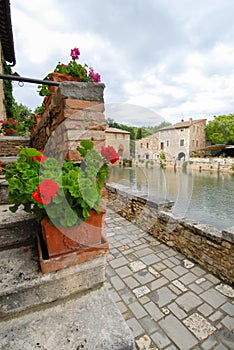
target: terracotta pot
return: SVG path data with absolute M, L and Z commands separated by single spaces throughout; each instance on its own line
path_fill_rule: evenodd
M 51 72 L 50 80 L 59 82 L 70 81 L 81 82 L 82 80 L 82 78 L 80 77 L 74 77 L 70 75 L 66 75 L 61 73 L 53 72 L 52 74 Z M 54 90 L 58 87 L 52 86 L 50 86 L 51 91 L 56 91 Z
M 9 136 L 13 136 L 11 135 L 16 136 L 18 135 L 18 130 L 15 130 L 8 128 L 5 130 L 5 135 Z
M 102 229 L 105 225 L 105 212 L 98 214 L 94 211 L 90 211 L 91 216 L 84 222 L 78 226 L 74 226 L 71 228 L 56 227 L 51 224 L 48 218 L 44 218 L 41 223 L 42 229 L 42 235 L 44 240 L 47 247 L 49 257 L 59 256 L 59 255 L 67 253 L 89 247 L 93 247 L 99 245 L 101 242 Z

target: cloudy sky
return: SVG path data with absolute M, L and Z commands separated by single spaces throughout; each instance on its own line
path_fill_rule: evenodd
M 190 117 L 212 119 L 214 115 L 233 113 L 234 77 L 234 0 L 228 0 L 77 0 L 11 0 L 11 13 L 17 65 L 12 69 L 22 76 L 42 79 L 53 70 L 58 62 L 66 63 L 70 62 L 70 49 L 76 47 L 81 50 L 80 63 L 86 63 L 100 73 L 105 86 L 106 116 L 114 118 L 117 122 L 132 125 L 156 125 L 163 120 L 174 123 Z M 43 102 L 37 91 L 37 85 L 27 83 L 22 88 L 14 81 L 14 94 L 16 101 L 33 109 Z

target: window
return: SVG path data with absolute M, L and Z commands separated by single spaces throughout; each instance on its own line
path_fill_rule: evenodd
M 141 142 L 140 147 L 141 148 L 143 148 L 143 144 Z
M 117 134 L 114 134 L 114 138 L 116 141 L 117 137 Z
M 123 141 L 125 138 L 125 134 L 123 134 L 122 137 Z
M 184 132 L 184 129 L 179 130 L 182 132 Z
M 167 147 L 169 147 L 169 140 L 167 140 L 166 143 Z
M 196 147 L 198 147 L 198 140 L 196 140 Z
M 195 142 L 195 140 L 192 140 L 192 145 L 194 148 Z
M 160 147 L 161 150 L 164 150 L 164 144 L 165 143 L 161 142 Z
M 146 144 L 147 150 L 149 147 L 149 143 Z
M 183 147 L 184 145 L 184 139 L 180 139 L 180 146 Z

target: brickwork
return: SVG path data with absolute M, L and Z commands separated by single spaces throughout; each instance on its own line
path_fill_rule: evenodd
M 108 203 L 116 212 L 152 235 L 162 242 L 184 254 L 188 258 L 198 263 L 212 273 L 228 283 L 234 283 L 234 273 L 233 269 L 234 261 L 234 227 L 220 231 L 209 225 L 195 223 L 188 220 L 179 219 L 174 216 L 168 211 L 173 203 L 169 202 L 161 203 L 157 203 L 139 194 L 133 193 L 130 189 L 112 185 L 107 185 L 108 193 Z
M 0 136 L 0 157 L 15 156 L 16 156 L 19 154 L 19 150 L 16 149 L 16 146 L 24 146 L 22 147 L 29 146 L 30 144 L 30 139 L 26 137 L 12 136 Z
M 81 140 L 88 140 L 92 138 L 94 140 L 95 148 L 99 151 L 105 143 L 105 132 L 106 126 L 104 114 L 104 105 L 103 96 L 104 84 L 96 83 L 87 83 L 65 82 L 60 84 L 59 88 L 55 92 L 50 104 L 44 113 L 40 122 L 31 137 L 33 147 L 40 149 L 44 149 L 49 155 L 61 160 L 68 159 L 75 161 L 79 160 L 79 153 L 75 150 Z

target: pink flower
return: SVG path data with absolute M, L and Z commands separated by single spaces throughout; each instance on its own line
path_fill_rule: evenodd
M 16 121 L 12 121 L 12 125 L 17 125 L 19 123 Z
M 94 70 L 91 66 L 89 69 L 89 78 L 94 82 L 101 82 L 101 77 L 99 73 L 94 73 Z
M 80 52 L 78 48 L 73 48 L 75 49 L 71 49 L 71 55 L 72 59 L 77 60 L 75 59 L 79 59 Z

